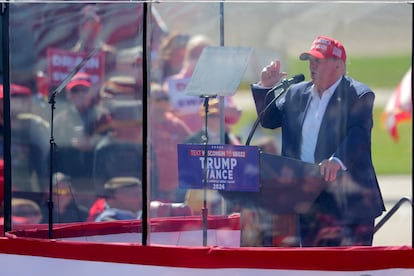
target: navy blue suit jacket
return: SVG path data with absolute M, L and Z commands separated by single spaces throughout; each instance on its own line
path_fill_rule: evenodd
M 341 218 L 352 222 L 374 218 L 380 215 L 385 210 L 371 156 L 371 133 L 373 125 L 373 106 L 375 95 L 369 87 L 345 75 L 336 89 L 329 102 L 321 124 L 314 155 L 316 164 L 333 156 L 338 158 L 343 162 L 347 170 L 339 174 L 336 184 L 332 183 L 324 193 L 329 193 L 331 197 L 336 199 Z M 311 97 L 312 82 L 303 82 L 290 87 L 287 92 L 264 112 L 260 122 L 263 127 L 272 129 L 282 127 L 282 155 L 300 160 L 300 154 L 302 134 L 302 126 Z M 258 115 L 274 97 L 273 92 L 266 96 L 268 90 L 252 84 L 252 90 Z M 317 204 L 325 204 L 321 198 Z

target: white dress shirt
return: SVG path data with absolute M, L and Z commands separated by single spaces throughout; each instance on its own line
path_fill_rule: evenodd
M 309 106 L 306 113 L 302 128 L 301 160 L 307 162 L 311 163 L 315 163 L 314 155 L 319 132 L 320 126 L 327 106 L 335 90 L 339 84 L 342 78 L 341 76 L 335 83 L 322 93 L 322 97 L 319 96 L 319 94 L 314 86 L 312 86 L 311 99 Z

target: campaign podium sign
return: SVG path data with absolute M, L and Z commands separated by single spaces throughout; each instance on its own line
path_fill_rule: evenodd
M 254 192 L 259 192 L 259 151 L 257 146 L 240 146 L 216 144 L 202 145 L 204 144 L 177 144 L 178 154 L 178 163 L 179 187 L 183 189 L 209 189 L 225 191 Z M 207 160 L 204 159 L 207 151 Z

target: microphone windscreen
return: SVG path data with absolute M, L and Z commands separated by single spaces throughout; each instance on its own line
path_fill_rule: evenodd
M 293 77 L 295 81 L 294 82 L 294 83 L 298 83 L 303 81 L 305 80 L 305 76 L 302 74 L 298 74 Z

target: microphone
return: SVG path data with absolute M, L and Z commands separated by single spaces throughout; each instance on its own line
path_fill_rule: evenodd
M 288 79 L 284 79 L 278 84 L 269 90 L 268 92 L 271 92 L 276 90 L 282 88 L 286 89 L 293 84 L 295 84 L 304 81 L 305 77 L 303 74 L 298 74 Z
M 275 101 L 279 99 L 287 90 L 287 88 L 293 84 L 295 84 L 304 81 L 305 78 L 303 74 L 298 74 L 288 79 L 284 79 L 278 84 L 272 88 L 266 93 L 264 102 L 266 102 L 267 97 L 271 94 L 270 93 L 281 88 L 283 88 L 281 92 L 274 97 L 262 110 L 258 116 L 252 128 L 246 141 L 245 145 L 250 145 L 251 140 L 256 129 L 263 115 Z
M 295 84 L 301 82 L 305 80 L 305 76 L 302 74 L 298 74 L 296 75 L 291 78 L 286 80 L 285 78 L 282 82 L 282 83 L 284 82 L 287 84 L 285 85 L 291 86 L 289 85 Z

